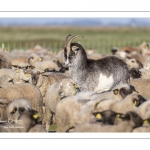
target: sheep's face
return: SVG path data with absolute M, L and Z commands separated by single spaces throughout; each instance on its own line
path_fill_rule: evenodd
M 122 117 L 124 121 L 131 121 L 129 120 L 133 121 L 134 124 L 134 128 L 136 128 L 140 126 L 142 126 L 143 122 L 142 118 L 135 112 L 129 111 L 131 112 L 128 112 L 123 116 Z
M 0 77 L 0 82 L 2 82 L 4 84 L 13 84 L 13 79 L 8 75 L 4 75 L 4 77 L 3 75 L 1 79 Z
M 43 59 L 43 57 L 38 56 L 40 55 L 35 54 L 31 54 L 29 58 L 28 57 L 28 62 L 30 65 L 34 65 L 34 63 L 38 61 L 42 61 Z
M 38 82 L 40 77 L 41 73 L 40 71 L 33 71 L 35 72 L 31 72 L 31 81 L 30 81 L 33 85 L 37 85 Z
M 121 97 L 121 99 L 123 99 L 128 95 L 132 93 L 132 89 L 125 87 L 121 87 L 123 88 L 118 89 L 120 88 L 117 88 L 113 90 L 113 94 L 116 96 L 120 95 Z
M 65 97 L 74 95 L 79 92 L 79 88 L 75 82 L 74 80 L 70 79 L 63 79 L 60 84 L 59 87 L 59 95 L 61 99 Z
M 142 63 L 135 59 L 136 58 L 130 58 L 130 57 L 126 59 L 126 63 L 127 63 L 129 69 L 134 68 L 138 68 L 139 69 L 143 68 L 143 67 Z
M 31 108 L 30 103 L 29 105 L 28 101 L 24 100 L 16 100 L 12 102 L 7 106 L 7 116 L 9 121 L 13 121 L 16 122 L 21 114 L 26 110 L 30 110 Z
M 102 123 L 111 125 L 118 124 L 118 122 L 121 122 L 117 120 L 119 119 L 122 121 L 122 119 L 120 119 L 122 115 L 124 114 L 117 113 L 110 110 L 105 110 L 107 111 L 99 112 L 94 112 L 93 114 L 98 120 L 96 121 L 101 121 Z
M 142 103 L 146 101 L 146 99 L 140 95 L 138 94 L 137 96 L 136 93 L 133 97 L 132 101 L 136 107 L 139 107 Z

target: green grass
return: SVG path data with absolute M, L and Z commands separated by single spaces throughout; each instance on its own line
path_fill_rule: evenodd
M 80 38 L 76 38 L 75 42 L 80 42 L 86 50 L 87 49 L 94 49 L 101 53 L 110 53 L 110 49 L 115 46 L 117 47 L 128 46 L 137 46 L 143 42 L 144 41 L 150 42 L 150 28 L 142 28 L 122 27 L 123 28 L 115 27 L 63 27 L 59 27 L 55 26 L 57 27 L 0 27 L 0 46 L 4 43 L 6 48 L 10 50 L 15 49 L 25 49 L 32 48 L 36 45 L 38 44 L 44 47 L 51 48 L 56 51 L 57 51 L 61 48 L 63 48 L 65 37 L 69 34 L 74 35 L 79 34 L 84 36 L 84 39 Z

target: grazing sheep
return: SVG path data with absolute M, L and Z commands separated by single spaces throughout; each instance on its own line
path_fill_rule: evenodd
M 63 79 L 63 80 L 52 85 L 48 88 L 47 92 L 45 98 L 46 96 L 45 107 L 45 111 L 44 115 L 46 123 L 46 129 L 48 132 L 50 128 L 50 124 L 52 121 L 52 117 L 54 117 L 56 110 L 55 111 L 57 103 L 62 99 L 68 96 L 70 96 L 75 95 L 78 91 L 79 93 L 79 91 L 78 87 L 73 79 L 67 78 L 65 79 Z
M 5 99 L 9 101 L 13 101 L 19 99 L 26 99 L 34 110 L 38 111 L 39 117 L 39 121 L 42 121 L 43 108 L 42 110 L 43 103 L 42 96 L 39 89 L 33 85 L 28 83 L 19 83 L 21 84 L 16 84 L 4 85 L 0 87 L 0 99 Z
M 12 65 L 9 59 L 7 58 L 5 58 L 7 57 L 1 54 L 0 55 L 0 69 L 3 68 L 7 68 L 11 69 L 12 67 Z
M 81 124 L 75 127 L 74 132 L 132 132 L 133 129 L 138 127 L 142 126 L 143 122 L 142 118 L 136 113 L 131 111 L 129 112 L 128 112 L 123 116 L 122 114 L 121 118 L 123 118 L 123 121 L 117 125 L 105 125 L 104 123 L 104 125 L 100 123 L 89 123 L 89 122 Z
M 130 83 L 140 95 L 142 95 L 148 99 L 150 99 L 150 91 L 149 93 L 150 89 L 150 79 L 132 79 L 130 82 Z
M 33 110 L 26 110 L 22 112 L 22 108 L 19 108 L 20 116 L 18 119 L 18 121 L 10 123 L 4 123 L 0 125 L 0 132 L 37 132 L 36 129 L 38 129 L 37 127 L 41 125 L 39 125 L 37 124 L 38 114 L 37 116 L 37 111 Z M 44 130 L 44 126 L 42 131 L 42 124 L 41 127 L 39 129 L 41 130 L 37 131 L 40 132 L 40 131 L 43 132 Z
M 40 71 L 36 69 L 35 69 L 31 71 L 31 77 L 29 82 L 34 85 L 38 87 L 39 88 L 43 98 L 43 102 L 45 105 L 45 95 L 47 90 L 49 86 L 57 82 L 59 82 L 63 79 L 68 77 L 67 75 L 59 73 L 55 73 L 51 72 L 46 74 L 42 74 L 41 71 Z
M 80 37 L 82 36 L 78 35 L 71 37 L 68 41 L 68 39 L 70 35 L 66 37 L 66 44 L 64 50 L 65 65 L 68 66 L 71 74 L 71 76 L 76 82 L 81 90 L 82 91 L 89 91 L 102 92 L 112 90 L 115 86 L 121 82 L 124 83 L 128 83 L 129 79 L 129 71 L 127 67 L 127 64 L 122 60 L 114 56 L 105 57 L 101 59 L 97 60 L 87 59 L 87 57 L 86 53 L 84 49 L 80 44 L 76 43 L 71 43 L 74 39 L 80 36 Z

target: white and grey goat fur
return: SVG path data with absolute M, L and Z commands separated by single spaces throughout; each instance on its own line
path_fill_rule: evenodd
M 64 50 L 64 54 L 65 62 L 64 66 L 69 66 L 69 71 L 70 69 L 71 76 L 76 82 L 81 90 L 82 91 L 92 91 L 99 92 L 108 91 L 112 89 L 118 84 L 121 82 L 124 83 L 128 83 L 129 81 L 129 71 L 126 63 L 122 60 L 114 56 L 105 57 L 101 59 L 97 60 L 88 59 L 86 53 L 84 49 L 81 44 L 75 43 L 71 43 L 75 38 L 80 37 L 82 36 L 78 35 L 71 37 L 68 41 L 69 35 L 66 37 L 66 41 Z

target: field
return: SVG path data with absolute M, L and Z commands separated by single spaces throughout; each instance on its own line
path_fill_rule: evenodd
M 27 49 L 32 48 L 36 45 L 38 44 L 42 46 L 47 48 L 51 48 L 52 50 L 57 51 L 63 48 L 65 37 L 69 34 L 74 35 L 79 34 L 84 36 L 84 39 L 80 38 L 78 38 L 74 41 L 81 43 L 85 49 L 94 49 L 98 51 L 100 53 L 110 53 L 110 49 L 113 47 L 133 46 L 137 46 L 141 44 L 143 41 L 150 42 L 150 28 L 146 28 L 124 27 L 58 27 L 60 26 L 52 27 L 40 27 L 36 26 L 38 27 L 0 27 L 0 46 L 4 48 L 4 47 L 8 49 L 10 51 L 14 49 Z

